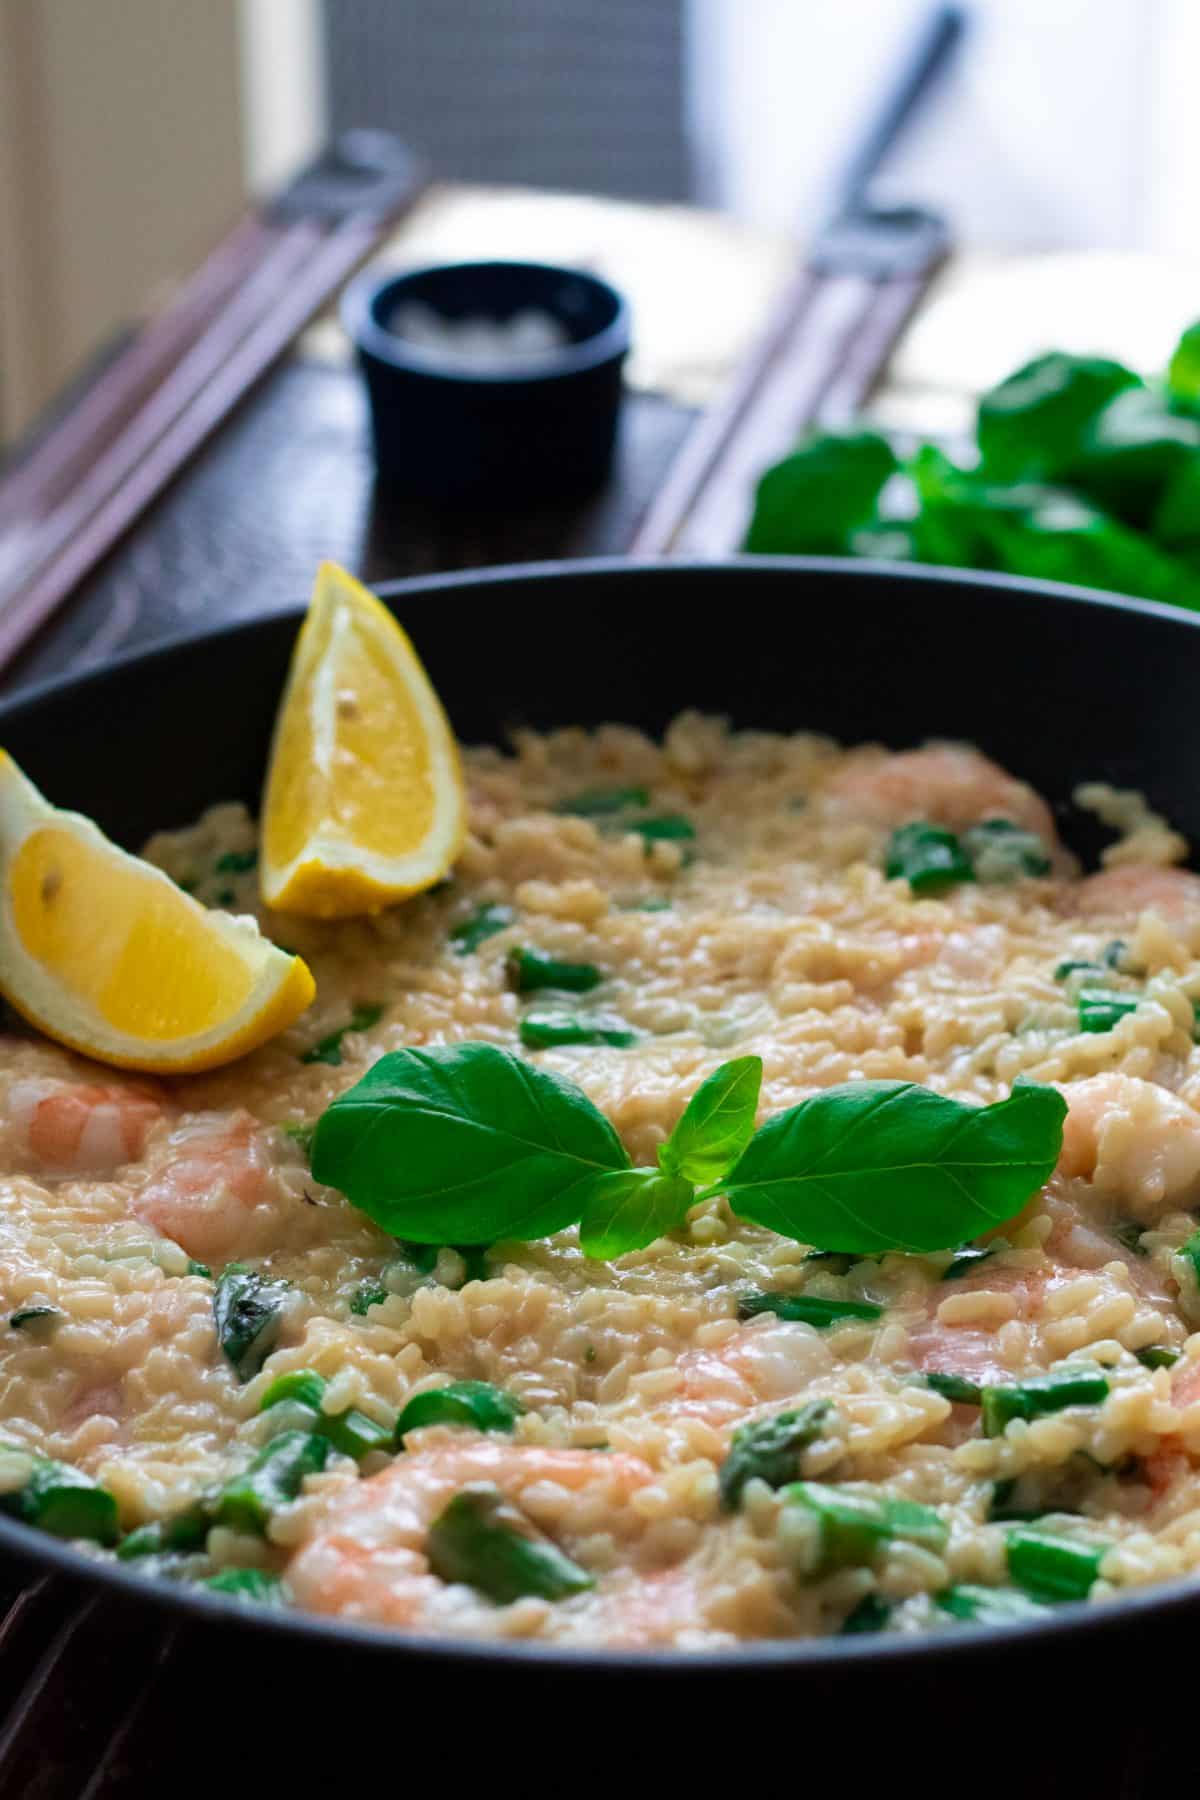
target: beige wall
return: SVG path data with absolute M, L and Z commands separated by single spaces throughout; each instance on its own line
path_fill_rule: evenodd
M 196 262 L 238 214 L 245 191 L 238 0 L 0 0 L 0 439 L 13 436 L 96 348 L 146 306 L 156 291 Z

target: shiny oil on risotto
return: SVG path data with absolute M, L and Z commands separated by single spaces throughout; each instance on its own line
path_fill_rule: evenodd
M 1081 874 L 1043 798 L 972 748 L 937 743 L 901 752 L 746 731 L 688 713 L 657 743 L 629 728 L 571 729 L 466 753 L 471 833 L 449 882 L 373 917 L 327 923 L 276 916 L 258 907 L 253 819 L 235 804 L 152 840 L 146 855 L 207 904 L 257 916 L 266 934 L 303 954 L 319 980 L 316 1008 L 268 1046 L 214 1073 L 159 1083 L 98 1068 L 8 1022 L 0 1073 L 0 1507 L 148 1575 L 406 1633 L 703 1650 L 763 1639 L 963 1629 L 1180 1575 L 1200 1561 L 1200 1053 L 1200 879 L 1180 868 L 1188 847 L 1139 797 L 1097 785 L 1075 796 L 1112 834 L 1099 873 Z M 579 1085 L 637 1165 L 650 1166 L 702 1081 L 731 1060 L 761 1058 L 760 1123 L 845 1084 L 901 1082 L 980 1108 L 1038 1082 L 1067 1102 L 1057 1163 L 1015 1213 L 935 1252 L 817 1248 L 741 1218 L 721 1191 L 706 1191 L 653 1242 L 616 1256 L 585 1255 L 575 1226 L 526 1241 L 431 1244 L 389 1234 L 309 1168 L 314 1122 L 390 1051 L 492 1045 Z

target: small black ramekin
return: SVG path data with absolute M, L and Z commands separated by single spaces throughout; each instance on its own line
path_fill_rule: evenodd
M 614 288 L 590 274 L 538 263 L 481 262 L 435 266 L 383 278 L 369 272 L 349 288 L 342 303 L 342 320 L 354 343 L 369 393 L 375 455 L 380 478 L 408 494 L 435 501 L 458 499 L 536 504 L 540 497 L 584 493 L 601 485 L 611 468 L 619 410 L 622 366 L 631 342 L 628 306 Z M 405 340 L 387 327 L 398 306 L 416 300 L 450 320 L 482 316 L 505 320 L 530 307 L 552 314 L 567 331 L 569 343 L 500 370 L 484 371 L 456 363 L 452 356 Z

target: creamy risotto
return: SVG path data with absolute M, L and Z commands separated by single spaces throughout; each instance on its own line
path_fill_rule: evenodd
M 1200 1238 L 1191 1208 L 1200 1205 L 1200 879 L 1177 868 L 1188 847 L 1136 797 L 1098 786 L 1078 795 L 1114 832 L 1100 872 L 1081 877 L 1042 798 L 972 749 L 938 744 L 904 752 L 749 732 L 685 714 L 658 745 L 632 729 L 568 730 L 467 753 L 471 836 L 450 882 L 376 917 L 322 925 L 258 910 L 253 819 L 232 804 L 152 841 L 147 855 L 208 904 L 258 914 L 265 931 L 309 960 L 320 998 L 302 1022 L 250 1057 L 214 1073 L 158 1084 L 89 1065 L 9 1022 L 0 1068 L 0 1506 L 149 1574 L 402 1631 L 684 1649 L 851 1631 L 950 1630 L 1164 1579 L 1200 1564 Z M 512 1049 L 580 1084 L 638 1163 L 650 1164 L 702 1079 L 730 1058 L 762 1057 L 761 1121 L 839 1083 L 905 1080 L 972 1104 L 1004 1100 L 1020 1076 L 1060 1087 L 1068 1108 L 1058 1169 L 1014 1219 L 944 1252 L 860 1257 L 817 1250 L 738 1219 L 719 1193 L 646 1248 L 606 1261 L 583 1256 L 574 1227 L 542 1240 L 459 1246 L 397 1242 L 309 1171 L 311 1124 L 386 1051 L 470 1041 Z

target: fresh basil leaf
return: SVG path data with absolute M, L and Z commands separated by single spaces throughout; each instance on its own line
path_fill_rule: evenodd
M 697 1089 L 667 1140 L 658 1149 L 658 1160 L 663 1170 L 701 1186 L 713 1182 L 727 1172 L 744 1152 L 753 1134 L 763 1069 L 761 1057 L 749 1056 L 728 1061 L 717 1069 Z
M 436 1244 L 540 1238 L 579 1219 L 583 1186 L 600 1173 L 629 1168 L 629 1158 L 610 1122 L 571 1081 L 489 1044 L 469 1043 L 428 1049 L 410 1048 L 385 1055 L 320 1117 L 313 1144 L 312 1167 L 315 1179 L 340 1190 L 353 1204 L 394 1236 Z
M 648 1168 L 634 1168 L 595 1176 L 582 1192 L 583 1209 L 580 1230 L 580 1244 L 587 1256 L 607 1260 L 650 1244 L 682 1223 L 696 1196 L 693 1182 Z
M 720 1187 L 737 1215 L 808 1244 L 862 1254 L 898 1250 L 921 1253 L 955 1246 L 1011 1218 L 1051 1174 L 1060 1152 L 1066 1103 L 1055 1088 L 1019 1082 L 1007 1099 L 982 1108 L 969 1106 L 910 1083 L 865 1081 L 827 1089 L 762 1125 Z
M 1101 511 L 1068 488 L 1031 485 L 998 486 L 977 473 L 960 469 L 937 446 L 923 446 L 910 466 L 921 506 L 913 525 L 919 561 L 988 569 L 1128 593 L 1191 607 L 1200 607 L 1200 575 L 1182 558 L 1167 553 L 1148 537 Z
M 1167 371 L 1167 386 L 1172 400 L 1187 408 L 1200 407 L 1200 321 L 1196 321 L 1184 331 L 1171 357 Z
M 796 451 L 766 471 L 759 482 L 745 548 L 748 552 L 764 554 L 843 553 L 853 532 L 871 520 L 881 488 L 897 467 L 895 455 L 887 440 L 873 431 L 809 437 Z
M 1177 472 L 1200 453 L 1200 420 L 1169 410 L 1165 395 L 1152 388 L 1139 386 L 1119 393 L 1091 420 L 1076 457 L 1063 472 L 1064 479 L 1128 524 L 1142 528 L 1150 522 Z
M 1054 477 L 1076 457 L 1088 425 L 1108 402 L 1125 389 L 1141 385 L 1137 374 L 1119 363 L 1107 359 L 1053 352 L 1035 358 L 982 396 L 978 405 L 977 436 L 982 459 L 991 474 L 1002 480 Z

